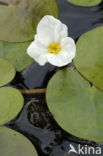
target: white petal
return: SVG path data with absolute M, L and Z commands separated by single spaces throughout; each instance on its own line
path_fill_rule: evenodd
M 47 15 L 45 16 L 44 16 L 38 25 L 37 30 L 37 34 L 40 39 L 41 40 L 42 40 L 41 42 L 47 45 L 51 42 L 58 42 L 62 40 L 63 38 L 68 36 L 68 31 L 67 26 L 61 23 L 60 20 L 57 19 L 52 16 Z
M 35 61 L 39 63 L 38 64 L 42 66 L 46 64 L 48 62 L 46 53 L 45 55 L 40 55 L 39 57 L 35 58 Z
M 62 39 L 68 36 L 68 29 L 66 25 L 61 23 L 62 24 L 57 25 L 55 29 L 55 42 L 61 42 Z
M 37 41 L 38 41 L 44 46 L 47 48 L 48 46 L 52 41 L 50 35 L 51 37 L 50 33 L 52 32 L 49 32 L 48 35 L 46 35 L 42 33 L 43 34 L 40 33 L 36 35 L 35 36 L 34 40 Z
M 66 37 L 61 40 L 61 45 L 62 47 L 71 46 L 75 46 L 75 44 L 74 40 L 70 37 Z
M 58 54 L 65 58 L 71 58 L 71 62 L 74 57 L 75 57 L 76 53 L 76 47 L 75 43 L 73 39 L 69 37 L 65 37 L 67 38 L 64 38 L 61 42 L 62 51 Z
M 37 35 L 35 35 L 35 44 L 42 49 L 46 49 L 45 48 L 47 49 L 48 45 L 47 40 L 46 42 L 45 37 L 43 38 L 41 38 Z
M 63 58 L 59 55 L 57 55 L 49 54 L 48 58 L 48 62 L 55 66 L 60 67 L 64 66 L 68 64 L 68 59 L 65 59 Z
M 27 50 L 28 55 L 34 59 L 40 55 L 47 53 L 48 53 L 47 49 L 42 47 L 40 43 L 36 44 L 36 43 L 34 40 L 30 45 Z

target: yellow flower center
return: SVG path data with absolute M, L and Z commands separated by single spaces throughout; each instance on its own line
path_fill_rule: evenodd
M 51 44 L 50 42 L 48 49 L 49 53 L 56 54 L 58 54 L 61 50 L 62 49 L 60 43 L 52 42 Z

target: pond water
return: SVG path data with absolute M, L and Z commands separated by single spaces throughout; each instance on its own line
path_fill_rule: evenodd
M 39 154 L 39 156 L 68 156 L 69 146 L 70 144 L 74 145 L 75 148 L 77 148 L 79 142 L 83 147 L 86 144 L 94 146 L 96 146 L 96 144 L 90 141 L 80 139 L 69 134 L 62 130 L 54 120 L 46 105 L 45 94 L 27 94 L 29 95 L 24 95 L 25 103 L 25 104 L 21 112 L 16 118 L 6 125 L 7 126 L 21 133 L 31 140 L 31 141 L 35 146 Z M 103 3 L 97 6 L 93 7 L 81 7 L 75 6 L 71 4 L 65 0 L 57 0 L 58 5 L 59 9 L 59 19 L 68 26 L 69 30 L 69 36 L 73 38 L 75 41 L 85 32 L 98 26 L 103 24 Z M 46 88 L 47 85 L 49 80 L 56 71 L 55 67 L 49 64 L 46 64 L 46 65 L 42 67 L 37 64 L 38 63 L 34 63 L 22 72 L 21 73 L 17 73 L 15 78 L 11 84 L 10 85 L 15 87 L 19 89 L 29 89 L 42 88 Z M 69 154 L 69 155 L 73 156 L 74 154 L 73 153 Z

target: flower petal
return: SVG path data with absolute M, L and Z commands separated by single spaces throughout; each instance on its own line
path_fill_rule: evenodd
M 65 58 L 69 58 L 73 59 L 75 57 L 76 53 L 76 47 L 75 43 L 73 39 L 69 37 L 64 38 L 61 42 L 62 50 L 62 51 L 58 54 Z
M 38 64 L 42 66 L 46 64 L 48 62 L 47 58 L 47 54 L 43 55 L 39 55 L 39 57 L 37 57 L 36 56 L 35 61 L 39 63 Z
M 46 44 L 47 45 L 51 42 L 58 42 L 62 40 L 60 39 L 64 39 L 63 38 L 68 36 L 68 29 L 66 25 L 61 23 L 60 21 L 52 16 L 47 15 L 45 16 L 44 16 L 38 25 L 37 30 L 37 34 L 39 37 L 42 43 Z
M 37 35 L 35 35 L 35 43 L 37 46 L 38 47 L 42 49 L 47 49 L 48 45 L 47 47 L 47 44 L 45 40 L 45 36 L 44 38 L 41 38 Z
M 49 54 L 48 57 L 48 62 L 55 66 L 60 67 L 64 66 L 68 64 L 68 59 L 65 59 L 60 56 L 61 55 Z
M 62 24 L 60 24 L 55 27 L 55 31 L 54 34 L 55 32 L 55 36 L 54 39 L 55 37 L 55 42 L 61 42 L 62 39 L 68 36 L 68 29 L 66 25 L 61 23 Z
M 34 57 L 38 57 L 38 56 L 43 54 L 48 53 L 47 49 L 42 47 L 42 46 L 39 41 L 38 43 L 34 41 L 30 44 L 30 45 L 27 50 L 28 55 L 34 59 L 36 58 Z

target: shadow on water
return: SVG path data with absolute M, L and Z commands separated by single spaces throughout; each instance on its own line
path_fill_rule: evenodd
M 28 137 L 35 146 L 36 147 L 39 154 L 39 156 L 68 156 L 68 152 L 70 147 L 69 148 L 70 142 L 76 149 L 78 145 L 78 143 L 84 145 L 86 144 L 95 146 L 96 144 L 90 141 L 80 139 L 69 134 L 62 130 L 57 124 L 54 120 L 47 107 L 45 98 L 45 94 L 39 94 L 35 95 L 33 94 L 31 95 L 24 95 L 25 103 L 25 104 L 20 114 L 12 121 L 5 126 L 7 126 L 18 131 Z M 87 31 L 103 24 L 103 3 L 94 7 L 79 7 L 71 4 L 65 0 L 57 0 L 59 9 L 59 19 L 68 26 L 69 34 L 69 35 L 77 41 L 77 40 L 83 33 Z M 16 86 L 18 88 L 26 89 L 41 88 L 45 88 L 47 85 L 49 80 L 52 76 L 57 70 L 54 66 L 50 65 L 49 63 L 42 67 L 37 64 L 38 63 L 34 63 L 22 72 L 17 74 L 15 78 L 11 84 L 12 86 Z M 74 156 L 71 152 L 69 155 Z

